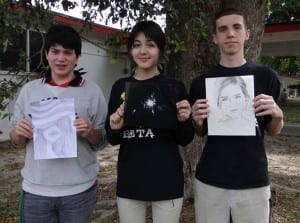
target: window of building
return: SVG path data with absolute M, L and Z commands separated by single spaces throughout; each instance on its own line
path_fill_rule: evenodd
M 28 38 L 26 34 L 27 30 L 24 30 L 20 36 L 16 37 L 12 44 L 7 44 L 6 49 L 0 52 L 0 70 L 5 71 L 12 70 L 10 69 L 16 68 L 17 64 L 20 64 L 19 68 L 25 71 L 29 71 L 26 68 L 26 62 L 28 64 L 30 72 L 36 72 L 38 73 L 42 71 L 43 67 L 45 67 L 47 63 L 44 54 L 43 48 L 44 40 L 42 34 L 38 32 L 30 30 Z M 25 61 L 26 55 L 26 44 L 29 43 L 29 58 L 28 62 Z

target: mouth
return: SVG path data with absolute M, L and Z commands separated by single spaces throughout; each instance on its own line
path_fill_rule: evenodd
M 223 44 L 228 45 L 233 45 L 237 44 L 237 42 L 229 41 L 231 42 L 226 42 Z
M 145 62 L 149 60 L 149 58 L 138 58 L 140 61 Z
M 60 69 L 64 69 L 68 66 L 66 65 L 56 65 L 55 64 L 56 68 Z

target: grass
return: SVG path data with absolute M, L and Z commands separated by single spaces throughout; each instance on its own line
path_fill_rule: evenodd
M 284 120 L 285 122 L 294 123 L 300 123 L 300 111 L 299 113 L 300 107 L 296 108 L 298 107 L 283 107 L 284 116 Z
M 294 123 L 300 123 L 300 97 L 296 98 L 289 99 L 285 102 L 282 104 L 282 108 L 284 113 L 284 120 L 285 122 Z

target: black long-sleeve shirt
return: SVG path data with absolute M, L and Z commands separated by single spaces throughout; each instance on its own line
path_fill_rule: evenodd
M 120 144 L 118 164 L 117 196 L 125 198 L 148 201 L 152 201 L 172 199 L 178 198 L 183 196 L 184 179 L 183 178 L 183 163 L 179 151 L 178 145 L 185 146 L 193 139 L 194 133 L 191 118 L 184 122 L 177 121 L 177 128 L 153 128 L 145 126 L 141 127 L 129 127 L 125 125 L 121 130 L 111 130 L 109 123 L 109 116 L 114 113 L 123 101 L 121 96 L 125 89 L 125 82 L 150 83 L 157 86 L 162 83 L 166 83 L 177 86 L 175 94 L 169 94 L 173 97 L 174 107 L 176 102 L 188 98 L 186 90 L 182 83 L 173 79 L 165 77 L 164 75 L 159 75 L 146 80 L 137 80 L 132 77 L 128 77 L 120 79 L 113 85 L 108 106 L 108 114 L 106 122 L 106 129 L 109 142 L 114 145 Z

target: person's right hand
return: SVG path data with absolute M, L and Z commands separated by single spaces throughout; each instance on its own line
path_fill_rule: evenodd
M 33 137 L 33 126 L 31 122 L 32 121 L 30 121 L 26 119 L 21 119 L 17 121 L 15 129 L 15 133 L 19 136 L 29 139 L 32 139 Z
M 113 113 L 110 116 L 110 126 L 112 130 L 118 130 L 122 128 L 124 124 L 124 106 L 122 103 L 119 108 Z
M 194 124 L 196 128 L 202 127 L 204 119 L 206 119 L 208 116 L 210 110 L 209 107 L 207 99 L 197 99 L 193 105 L 192 108 L 192 118 L 194 122 Z

